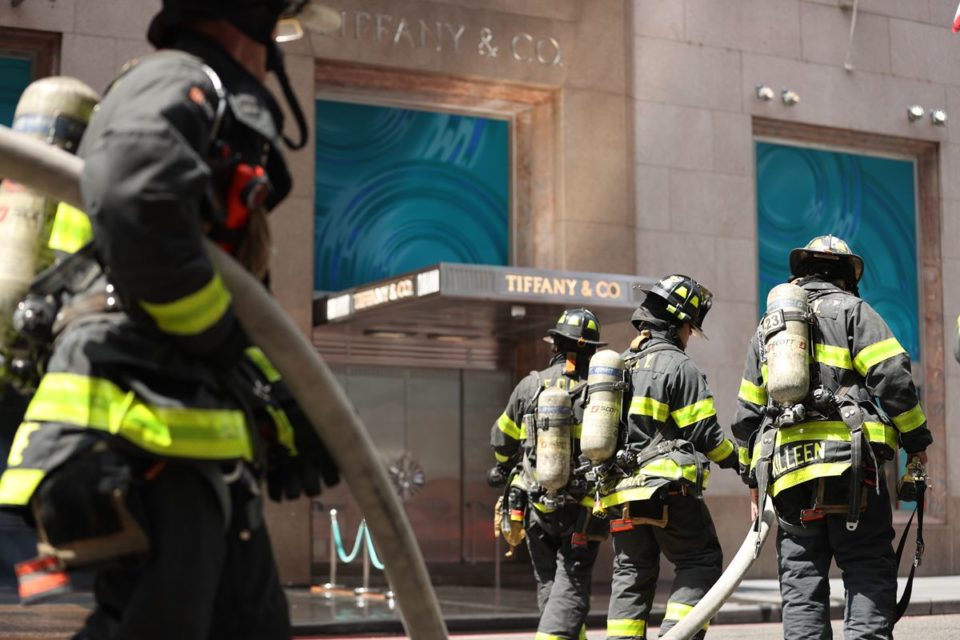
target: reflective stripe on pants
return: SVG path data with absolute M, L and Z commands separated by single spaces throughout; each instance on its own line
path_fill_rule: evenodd
M 671 602 L 695 604 L 718 579 L 722 571 L 722 551 L 708 510 L 704 502 L 692 496 L 674 496 L 667 498 L 668 522 L 665 529 L 649 525 L 639 525 L 628 531 L 613 535 L 614 571 L 608 619 L 627 620 L 648 620 L 659 575 L 660 551 L 675 566 L 675 574 L 669 598 Z M 631 516 L 636 517 L 649 515 L 642 510 L 654 508 L 654 501 L 631 504 Z M 660 629 L 661 636 L 675 624 L 676 620 L 665 620 Z M 612 635 L 608 630 L 608 638 L 637 639 L 626 635 Z M 705 632 L 701 631 L 693 638 L 702 638 Z

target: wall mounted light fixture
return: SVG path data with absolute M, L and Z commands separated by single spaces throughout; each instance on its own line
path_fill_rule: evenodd
M 913 122 L 918 120 L 922 118 L 925 114 L 925 109 L 920 105 L 912 105 L 907 108 L 907 113 L 909 121 Z
M 768 101 L 772 100 L 775 96 L 775 92 L 770 86 L 761 84 L 756 86 L 756 94 L 757 98 L 763 101 Z
M 782 92 L 781 97 L 784 104 L 788 106 L 792 106 L 800 102 L 800 98 L 799 94 L 792 90 L 784 89 Z
M 930 112 L 932 124 L 936 126 L 945 126 L 947 121 L 947 113 L 942 109 L 934 109 Z

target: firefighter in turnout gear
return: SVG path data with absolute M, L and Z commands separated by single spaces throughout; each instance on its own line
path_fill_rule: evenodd
M 214 239 L 257 276 L 265 279 L 270 248 L 265 215 L 288 195 L 291 184 L 279 141 L 298 149 L 307 139 L 305 120 L 293 96 L 273 34 L 276 24 L 304 7 L 304 0 L 164 0 L 147 36 L 161 50 L 133 64 L 114 82 L 85 132 L 78 154 L 86 162 L 80 179 L 85 211 L 61 207 L 50 243 L 62 256 L 52 271 L 35 281 L 33 291 L 63 303 L 51 332 L 55 339 L 44 373 L 16 435 L 0 485 L 0 506 L 21 512 L 37 526 L 40 558 L 19 571 L 25 601 L 45 596 L 44 585 L 63 584 L 63 569 L 94 569 L 96 607 L 77 638 L 104 640 L 117 638 L 202 640 L 208 638 L 288 639 L 291 635 L 289 616 L 262 515 L 260 481 L 274 499 L 313 495 L 339 478 L 336 467 L 265 356 L 248 342 L 231 309 L 231 297 L 204 251 L 203 236 Z M 274 71 L 297 123 L 299 141 L 284 138 L 281 109 L 263 82 Z
M 723 468 L 737 467 L 735 444 L 724 436 L 705 377 L 684 350 L 691 334 L 702 334 L 703 322 L 712 304 L 712 293 L 689 276 L 671 275 L 654 284 L 631 319 L 639 334 L 624 356 L 630 388 L 626 405 L 626 437 L 602 486 L 599 508 L 609 513 L 614 552 L 614 570 L 607 625 L 607 638 L 644 639 L 658 578 L 661 552 L 675 565 L 675 576 L 661 630 L 661 635 L 686 615 L 722 574 L 722 550 L 701 492 L 707 485 L 710 460 Z M 703 638 L 705 628 L 694 637 Z
M 544 339 L 553 345 L 554 354 L 547 369 L 530 373 L 515 388 L 504 411 L 492 428 L 491 441 L 496 461 L 487 478 L 492 486 L 505 486 L 504 517 L 522 521 L 538 587 L 538 605 L 541 613 L 536 640 L 576 640 L 585 634 L 584 623 L 589 610 L 592 572 L 600 543 L 607 535 L 606 521 L 592 517 L 593 502 L 590 488 L 577 468 L 579 453 L 579 431 L 582 414 L 582 392 L 590 359 L 598 347 L 607 344 L 600 341 L 600 323 L 592 312 L 583 308 L 566 310 Z M 553 459 L 549 470 L 543 467 L 549 452 L 542 450 L 548 441 L 537 427 L 536 416 L 545 406 L 541 398 L 558 390 L 571 395 L 573 416 L 569 439 L 570 478 L 558 492 L 546 491 L 544 471 L 556 476 Z
M 733 429 L 737 442 L 742 472 L 753 493 L 755 514 L 758 500 L 772 499 L 780 522 L 777 539 L 785 639 L 831 639 L 828 570 L 833 559 L 844 575 L 845 599 L 844 637 L 848 639 L 890 639 L 896 618 L 896 558 L 893 548 L 892 507 L 880 465 L 894 458 L 898 445 L 925 464 L 925 450 L 932 441 L 911 374 L 910 358 L 881 317 L 859 295 L 857 286 L 865 264 L 841 239 L 830 235 L 814 238 L 805 247 L 793 250 L 790 255 L 791 283 L 776 288 L 798 286 L 806 296 L 785 306 L 772 290 L 767 313 L 749 346 Z M 772 381 L 783 374 L 796 376 L 800 371 L 773 371 L 784 364 L 783 325 L 805 321 L 810 333 L 794 343 L 809 368 L 807 393 L 781 403 L 775 399 Z

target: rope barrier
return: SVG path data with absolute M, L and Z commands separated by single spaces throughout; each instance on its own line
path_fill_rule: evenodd
M 337 554 L 343 563 L 348 564 L 352 562 L 356 557 L 361 547 L 365 535 L 369 538 L 369 534 L 366 529 L 366 523 L 363 519 L 358 528 L 353 548 L 349 555 L 346 552 L 343 544 L 339 525 L 335 517 L 331 517 L 331 528 L 337 550 Z M 382 565 L 378 568 L 382 569 Z
M 378 556 L 371 536 L 367 530 L 366 537 L 370 559 L 371 564 L 377 569 L 382 571 L 384 569 L 384 565 Z
M 366 521 L 362 519 L 359 525 L 352 551 L 347 555 L 342 539 L 342 536 L 337 518 L 335 510 L 331 510 L 331 529 L 339 560 L 345 564 L 349 564 L 355 559 L 361 548 L 361 545 L 365 539 L 371 563 L 375 568 L 382 571 L 385 568 L 377 553 L 370 533 L 366 525 Z
M 338 557 L 341 562 L 348 564 L 354 560 L 361 549 L 365 538 L 367 543 L 363 547 L 363 586 L 354 590 L 355 594 L 362 597 L 372 592 L 369 586 L 370 570 L 371 565 L 378 570 L 382 571 L 386 568 L 378 555 L 370 532 L 364 518 L 359 524 L 352 551 L 348 555 L 344 548 L 336 510 L 331 508 L 330 513 L 331 535 L 331 549 L 330 553 L 331 573 L 330 583 L 325 588 L 336 589 L 336 564 Z M 392 601 L 393 593 L 388 586 L 387 597 Z

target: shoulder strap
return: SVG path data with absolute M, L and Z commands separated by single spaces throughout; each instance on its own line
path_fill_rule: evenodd
M 109 93 L 112 88 L 134 69 L 151 60 L 174 59 L 191 62 L 197 65 L 208 78 L 217 97 L 217 104 L 208 142 L 208 151 L 219 135 L 229 103 L 227 92 L 219 75 L 208 65 L 199 58 L 183 51 L 171 49 L 165 49 L 150 54 L 144 57 L 135 59 L 126 64 L 119 75 L 108 86 L 105 94 Z
M 913 561 L 906 582 L 903 594 L 897 604 L 897 613 L 895 621 L 899 621 L 904 614 L 909 604 L 912 593 L 912 586 L 916 568 L 920 565 L 925 546 L 923 538 L 923 520 L 926 483 L 919 483 L 917 489 L 917 496 L 916 507 L 910 517 L 899 542 L 896 555 L 898 567 L 900 562 L 914 516 L 917 516 L 916 548 Z

